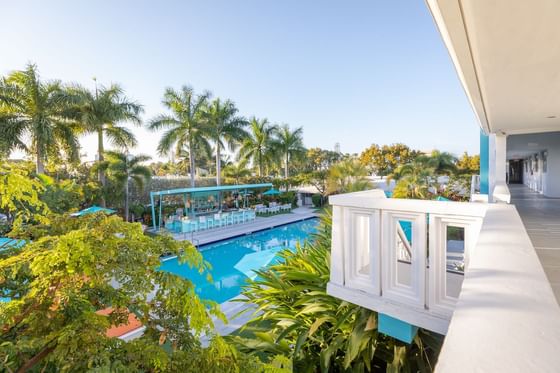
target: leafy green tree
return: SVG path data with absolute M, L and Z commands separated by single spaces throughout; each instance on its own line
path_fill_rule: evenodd
M 210 94 L 204 93 L 200 95 L 196 95 L 191 87 L 184 86 L 178 91 L 168 87 L 165 91 L 162 103 L 165 107 L 171 111 L 171 114 L 162 114 L 150 120 L 148 127 L 154 131 L 162 129 L 166 129 L 158 144 L 158 152 L 163 155 L 168 154 L 171 150 L 175 149 L 177 154 L 181 150 L 186 148 L 189 155 L 191 187 L 195 187 L 195 174 L 196 170 L 195 145 L 208 146 L 208 128 L 204 115 L 204 109 Z
M 262 366 L 242 355 L 216 337 L 210 348 L 202 349 L 199 340 L 200 335 L 212 336 L 213 324 L 212 317 L 224 318 L 216 303 L 199 299 L 192 282 L 175 274 L 160 270 L 160 255 L 171 253 L 179 256 L 181 260 L 203 273 L 209 270 L 201 255 L 188 241 L 177 241 L 167 236 L 146 236 L 140 225 L 127 223 L 116 217 L 95 214 L 80 218 L 64 216 L 55 217 L 50 225 L 29 227 L 35 239 L 11 255 L 0 259 L 0 293 L 10 296 L 12 301 L 0 303 L 0 360 L 7 371 L 111 371 L 144 372 L 148 371 L 171 372 L 194 371 L 205 368 L 210 372 L 262 371 Z M 106 330 L 112 325 L 127 324 L 129 311 L 147 328 L 142 337 L 128 342 L 106 336 Z M 96 312 L 110 307 L 108 317 Z
M 373 185 L 367 177 L 367 171 L 363 165 L 357 160 L 350 159 L 339 162 L 330 168 L 327 180 L 327 193 L 330 194 L 355 192 L 373 188 Z
M 306 162 L 306 169 L 310 171 L 318 171 L 325 170 L 329 168 L 334 164 L 342 160 L 342 154 L 334 151 L 326 150 L 319 148 L 311 148 L 307 150 L 305 157 Z
M 151 171 L 149 167 L 141 164 L 151 159 L 151 157 L 143 155 L 136 155 L 136 156 L 126 153 L 122 153 L 111 151 L 105 152 L 107 160 L 100 163 L 98 167 L 107 171 L 110 178 L 114 180 L 119 186 L 125 190 L 125 201 L 124 205 L 125 217 L 125 221 L 129 221 L 129 182 L 133 181 L 139 190 L 142 190 L 145 184 L 151 177 Z
M 461 157 L 457 161 L 457 169 L 460 174 L 478 174 L 480 170 L 480 156 L 478 155 L 469 156 L 468 152 L 464 152 Z
M 237 116 L 238 110 L 233 102 L 229 100 L 222 102 L 219 98 L 215 98 L 208 106 L 206 110 L 206 116 L 209 127 L 209 136 L 215 145 L 216 171 L 216 185 L 221 185 L 221 171 L 222 155 L 221 150 L 227 146 L 230 151 L 234 151 L 237 145 L 241 143 L 248 135 L 243 128 L 248 124 L 244 118 Z
M 78 137 L 79 126 L 71 120 L 73 117 L 71 108 L 75 103 L 75 97 L 66 90 L 59 81 L 42 81 L 39 76 L 35 65 L 29 64 L 25 70 L 15 71 L 0 80 L 0 132 L 2 136 L 0 143 L 2 150 L 8 153 L 16 148 L 35 155 L 36 170 L 38 174 L 44 173 L 44 164 L 48 157 L 58 157 L 64 154 L 72 161 L 77 161 L 79 157 L 78 152 L 79 148 Z M 26 137 L 31 140 L 31 145 L 27 144 Z
M 263 177 L 265 166 L 269 164 L 273 159 L 274 152 L 273 145 L 273 135 L 276 127 L 269 124 L 268 119 L 258 119 L 254 117 L 250 120 L 249 127 L 249 136 L 244 139 L 239 150 L 239 156 L 240 160 L 252 160 L 253 166 L 257 167 L 259 177 Z
M 298 127 L 292 131 L 287 124 L 282 125 L 282 126 L 275 128 L 274 134 L 273 147 L 276 152 L 283 158 L 284 168 L 284 177 L 286 180 L 289 176 L 289 162 L 292 157 L 304 154 L 305 150 L 303 143 L 303 127 Z
M 323 218 L 316 236 L 294 251 L 288 249 L 281 252 L 282 261 L 258 272 L 258 277 L 244 288 L 243 294 L 247 297 L 246 302 L 257 306 L 253 321 L 246 325 L 241 332 L 230 338 L 242 351 L 260 356 L 284 355 L 292 359 L 294 372 L 348 372 L 397 371 L 424 372 L 432 371 L 444 337 L 420 329 L 410 346 L 380 333 L 377 328 L 377 313 L 335 298 L 325 293 L 330 274 L 331 221 L 329 214 Z
M 408 163 L 421 154 L 419 151 L 412 150 L 407 145 L 398 143 L 396 144 L 379 146 L 375 143 L 361 153 L 359 157 L 360 163 L 366 167 L 370 171 L 383 176 L 391 174 L 400 166 Z
M 34 221 L 43 222 L 48 222 L 46 217 L 50 212 L 48 206 L 42 201 L 40 197 L 45 188 L 39 179 L 32 177 L 26 169 L 3 161 L 0 165 L 0 212 L 6 215 L 9 225 L 19 226 L 25 223 L 29 223 Z
M 38 177 L 41 181 L 43 183 L 44 189 L 40 196 L 41 200 L 44 201 L 51 211 L 55 213 L 63 213 L 79 209 L 85 200 L 84 192 L 81 186 L 76 181 L 67 179 L 56 182 L 52 177 L 44 174 L 39 174 Z
M 103 162 L 105 153 L 105 137 L 111 142 L 111 144 L 121 149 L 136 146 L 137 142 L 133 132 L 121 124 L 129 122 L 139 125 L 141 122 L 140 115 L 143 110 L 141 105 L 128 99 L 125 95 L 123 88 L 116 84 L 112 84 L 111 86 L 107 87 L 102 86 L 96 87 L 94 92 L 80 86 L 73 87 L 72 91 L 80 98 L 77 107 L 80 122 L 85 128 L 86 132 L 97 134 L 97 156 L 99 162 Z M 99 167 L 98 172 L 99 182 L 104 186 L 106 185 L 105 180 L 104 169 Z

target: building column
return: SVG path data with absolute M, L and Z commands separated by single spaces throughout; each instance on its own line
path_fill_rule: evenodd
M 488 193 L 490 202 L 494 200 L 493 192 L 497 184 L 506 184 L 506 174 L 507 170 L 506 153 L 506 135 L 498 134 L 489 134 L 489 153 L 488 184 Z

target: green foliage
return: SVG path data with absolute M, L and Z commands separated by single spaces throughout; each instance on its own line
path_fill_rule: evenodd
M 291 159 L 299 157 L 305 153 L 305 149 L 303 143 L 303 128 L 301 127 L 291 130 L 287 124 L 285 124 L 279 127 L 276 127 L 274 133 L 275 137 L 272 141 L 273 150 L 282 161 L 284 164 L 284 176 L 287 180 L 289 176 L 289 163 Z
M 312 197 L 312 203 L 314 207 L 322 207 L 323 203 L 323 196 L 320 194 L 313 194 Z
M 85 197 L 83 188 L 79 184 L 72 180 L 63 180 L 59 182 L 55 182 L 54 179 L 44 174 L 40 174 L 39 177 L 44 186 L 44 190 L 41 194 L 41 199 L 49 207 L 52 212 L 61 213 L 78 210 L 84 203 Z
M 0 260 L 0 293 L 13 294 L 13 300 L 0 305 L 1 344 L 0 357 L 10 368 L 40 366 L 71 371 L 81 371 L 94 368 L 103 369 L 119 364 L 141 370 L 164 370 L 185 351 L 197 351 L 200 347 L 197 336 L 212 333 L 212 315 L 223 317 L 215 303 L 199 299 L 191 282 L 175 274 L 159 271 L 160 255 L 167 253 L 179 255 L 181 260 L 203 272 L 209 268 L 200 254 L 190 243 L 176 241 L 169 237 L 161 236 L 151 237 L 144 235 L 139 224 L 127 224 L 119 218 L 97 214 L 83 218 L 55 217 L 49 225 L 29 227 L 28 235 L 33 237 L 33 242 L 28 244 L 17 254 Z M 147 329 L 143 337 L 130 344 L 106 337 L 105 332 L 109 325 L 123 323 L 129 311 L 134 313 Z M 110 306 L 113 311 L 108 317 L 99 315 L 94 312 Z M 168 350 L 160 345 L 161 340 L 170 343 Z M 19 278 L 17 285 L 9 279 Z M 117 282 L 120 286 L 111 286 L 111 282 Z M 141 359 L 138 352 L 144 355 Z
M 478 155 L 469 156 L 467 152 L 464 152 L 461 157 L 457 160 L 457 164 L 458 172 L 462 174 L 478 174 L 480 171 L 480 156 Z
M 44 189 L 44 185 L 37 179 L 32 177 L 26 169 L 13 164 L 4 162 L 0 164 L 0 211 L 8 217 L 8 223 L 17 227 L 25 223 L 36 222 L 47 222 L 46 216 L 49 212 L 49 207 L 39 198 Z
M 346 193 L 361 191 L 373 188 L 373 186 L 367 177 L 367 171 L 363 165 L 359 161 L 351 159 L 348 159 L 340 162 L 330 168 L 327 180 L 327 194 Z
M 4 78 L 0 78 L 0 132 L 2 136 L 0 142 L 0 150 L 7 153 L 13 150 L 22 150 L 35 156 L 37 173 L 44 173 L 44 164 L 49 157 L 59 158 L 65 156 L 73 162 L 79 158 L 78 149 L 79 151 L 78 135 L 79 127 L 76 122 L 71 109 L 75 101 L 75 97 L 58 81 L 42 81 L 39 76 L 36 65 L 28 64 L 24 70 L 13 72 Z
M 131 181 L 136 185 L 138 189 L 142 190 L 145 184 L 151 177 L 151 172 L 150 168 L 142 164 L 151 158 L 149 156 L 141 155 L 131 155 L 127 153 L 109 151 L 105 152 L 106 160 L 97 163 L 96 168 L 106 171 L 110 181 L 118 188 L 124 189 L 125 199 L 124 207 L 125 215 L 125 220 L 129 221 L 129 181 Z
M 378 333 L 376 313 L 330 296 L 325 292 L 330 274 L 330 232 L 331 225 L 330 216 L 325 215 L 313 241 L 309 241 L 294 251 L 287 250 L 281 251 L 282 262 L 258 272 L 258 278 L 245 287 L 243 293 L 247 298 L 246 302 L 257 305 L 253 321 L 246 326 L 241 333 L 230 338 L 240 350 L 267 359 L 276 355 L 283 355 L 292 359 L 294 371 L 301 372 L 386 371 L 432 371 L 443 338 L 423 330 L 419 331 L 412 344 L 408 345 Z
M 335 164 L 342 160 L 343 156 L 342 154 L 334 151 L 326 150 L 318 148 L 311 148 L 306 151 L 305 160 L 305 170 L 309 172 L 326 170 Z
M 291 207 L 296 207 L 297 205 L 297 195 L 295 191 L 287 191 L 289 192 L 284 192 L 279 195 L 278 196 L 278 202 L 282 203 L 283 204 L 289 204 L 293 206 Z
M 208 142 L 208 128 L 204 114 L 204 110 L 210 94 L 206 92 L 200 95 L 196 95 L 191 87 L 184 86 L 178 91 L 171 88 L 167 88 L 164 93 L 163 104 L 172 114 L 162 114 L 149 121 L 148 129 L 155 131 L 163 129 L 166 130 L 160 140 L 158 146 L 158 152 L 163 155 L 169 154 L 169 152 L 175 150 L 176 154 L 186 149 L 190 163 L 191 187 L 195 187 L 196 153 L 197 149 L 204 148 L 208 154 L 210 146 Z
M 269 124 L 267 119 L 260 120 L 254 117 L 250 120 L 249 127 L 249 136 L 244 139 L 239 150 L 239 159 L 247 161 L 251 160 L 253 164 L 258 170 L 258 176 L 261 177 L 265 176 L 265 167 L 270 165 L 274 158 L 274 150 L 273 135 L 276 127 Z
M 410 149 L 406 144 L 396 143 L 398 144 L 384 145 L 381 147 L 375 143 L 361 153 L 359 159 L 361 164 L 369 170 L 383 176 L 391 174 L 400 166 L 412 162 L 421 152 Z
M 248 136 L 244 129 L 248 122 L 244 118 L 237 116 L 238 110 L 233 102 L 229 100 L 223 102 L 218 98 L 212 101 L 205 109 L 203 116 L 205 117 L 208 127 L 209 138 L 215 143 L 216 167 L 216 184 L 221 185 L 221 151 L 227 145 L 232 152 L 242 140 Z

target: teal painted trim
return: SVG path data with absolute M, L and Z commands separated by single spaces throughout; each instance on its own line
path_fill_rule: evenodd
M 487 135 L 481 130 L 480 133 L 480 194 L 489 194 L 489 136 Z
M 382 313 L 378 313 L 378 330 L 379 332 L 399 340 L 406 343 L 410 344 L 413 340 L 419 328 L 406 322 L 405 322 Z
M 401 227 L 404 232 L 407 239 L 410 244 L 412 244 L 412 222 L 410 221 L 399 220 L 399 223 Z
M 260 184 L 250 184 L 230 185 L 226 185 L 207 187 L 182 188 L 178 189 L 165 190 L 159 191 L 154 191 L 150 193 L 156 196 L 169 195 L 189 193 L 196 194 L 204 192 L 234 191 L 246 189 L 256 189 L 273 188 L 273 184 L 269 183 L 264 183 Z

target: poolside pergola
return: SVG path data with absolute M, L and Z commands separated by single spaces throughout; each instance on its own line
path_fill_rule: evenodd
M 218 195 L 224 192 L 241 192 L 245 199 L 249 190 L 254 189 L 272 188 L 272 183 L 263 183 L 261 184 L 251 184 L 229 185 L 205 187 L 183 188 L 174 189 L 150 192 L 150 196 L 152 212 L 153 229 L 158 230 L 162 224 L 162 216 L 164 200 L 163 197 L 177 195 L 183 196 L 183 199 L 186 213 L 188 213 L 187 202 L 195 200 L 197 196 L 214 195 Z M 155 202 L 157 197 L 159 204 L 158 208 L 159 212 L 159 216 L 156 223 L 156 207 Z M 196 207 L 192 202 L 190 208 L 190 212 L 194 214 L 196 211 Z

